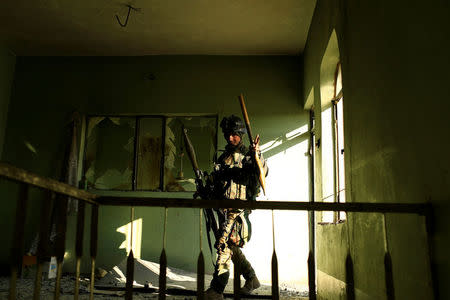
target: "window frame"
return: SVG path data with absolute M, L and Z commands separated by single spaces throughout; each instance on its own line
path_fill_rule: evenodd
M 344 127 L 343 120 L 343 104 L 342 107 L 342 112 L 339 113 L 338 108 L 339 101 L 343 101 L 343 95 L 342 76 L 341 63 L 338 62 L 335 69 L 333 85 L 333 96 L 331 100 L 331 120 L 333 163 L 333 194 L 325 197 L 322 196 L 322 201 L 331 197 L 333 197 L 333 203 L 344 203 L 341 198 L 341 192 L 345 192 L 345 175 L 342 179 L 340 169 L 345 167 L 345 156 L 343 159 L 343 165 L 341 166 L 339 158 L 340 147 L 343 151 L 342 155 L 344 155 L 344 145 L 339 145 L 339 137 L 340 129 L 343 133 L 345 128 L 340 128 L 339 123 L 339 118 L 342 118 L 342 127 Z M 333 222 L 323 221 L 323 214 L 322 217 L 322 221 L 318 224 L 335 224 L 345 222 L 346 218 L 346 213 L 342 211 L 333 211 Z M 341 89 L 337 92 L 338 79 L 339 75 L 341 80 Z M 341 180 L 344 179 L 344 186 L 341 190 Z
M 84 132 L 81 137 L 84 141 L 79 145 L 82 145 L 82 164 L 81 179 L 87 189 L 88 188 L 86 176 L 86 157 L 88 145 L 88 128 L 89 120 L 94 117 L 115 118 L 134 118 L 135 120 L 133 154 L 133 166 L 131 184 L 131 190 L 115 189 L 104 189 L 90 188 L 89 190 L 101 193 L 112 193 L 119 192 L 132 193 L 136 192 L 155 193 L 195 193 L 192 191 L 169 191 L 165 190 L 165 176 L 164 172 L 165 162 L 166 134 L 167 120 L 170 118 L 194 118 L 198 117 L 203 118 L 210 118 L 214 119 L 215 132 L 214 147 L 217 152 L 218 142 L 218 114 L 210 113 L 181 113 L 177 114 L 86 114 L 84 118 Z M 161 159 L 159 177 L 159 186 L 158 190 L 140 189 L 137 188 L 139 144 L 141 119 L 161 119 Z
M 344 156 L 344 145 L 339 145 L 339 134 L 341 129 L 343 133 L 345 128 L 340 128 L 339 123 L 339 118 L 342 118 L 342 127 L 344 126 L 343 121 L 343 98 L 342 75 L 341 64 L 339 61 L 336 66 L 335 74 L 334 79 L 334 93 L 332 101 L 333 111 L 332 115 L 334 127 L 333 133 L 334 155 L 335 188 L 335 192 L 334 195 L 335 199 L 335 203 L 341 203 L 346 202 L 341 200 L 341 192 L 345 192 L 345 177 L 343 178 L 344 182 L 344 187 L 341 189 L 340 181 L 341 183 L 340 167 L 344 168 L 345 167 L 340 165 L 340 147 L 343 151 L 342 155 Z M 339 211 L 334 211 L 334 222 L 337 223 L 345 221 L 345 212 Z M 337 89 L 339 75 L 341 80 L 341 87 L 339 91 Z M 342 110 L 339 115 L 338 105 L 340 101 L 342 104 Z M 345 158 L 343 158 L 343 162 L 345 162 Z

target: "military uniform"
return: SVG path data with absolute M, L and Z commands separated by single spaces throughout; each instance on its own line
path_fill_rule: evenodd
M 220 225 L 219 230 L 220 239 L 216 240 L 215 247 L 217 250 L 217 257 L 215 270 L 210 290 L 212 289 L 217 293 L 222 294 L 228 281 L 231 262 L 239 269 L 247 282 L 257 282 L 257 286 L 246 288 L 250 291 L 259 286 L 254 270 L 240 249 L 251 238 L 251 224 L 248 218 L 250 211 L 241 209 L 221 209 L 217 211 Z M 241 139 L 240 145 L 234 146 L 228 144 L 224 152 L 217 160 L 212 174 L 214 185 L 214 198 L 220 199 L 256 200 L 255 199 L 259 192 L 260 186 L 258 178 L 258 172 L 252 158 L 253 153 L 244 146 Z M 261 154 L 259 153 L 266 175 L 268 171 L 266 163 Z M 228 127 L 223 126 L 224 121 L 222 121 L 221 126 L 226 136 Z M 237 128 L 231 128 L 235 131 L 242 130 L 242 126 Z

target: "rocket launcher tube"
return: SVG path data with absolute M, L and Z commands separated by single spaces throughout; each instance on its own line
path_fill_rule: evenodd
M 247 131 L 250 140 L 250 144 L 256 143 L 255 142 L 251 130 L 250 123 L 245 104 L 243 95 L 241 94 L 240 93 L 239 98 L 240 104 L 243 116 Z M 258 154 L 255 150 L 254 155 L 254 160 L 259 171 L 259 181 L 261 186 L 263 190 L 264 195 L 266 194 L 265 191 L 265 174 L 263 166 Z
M 195 174 L 197 179 L 200 180 L 201 180 L 201 172 L 199 168 L 196 156 L 195 151 L 191 142 L 187 134 L 187 129 L 183 127 L 183 132 L 184 140 L 186 151 L 190 160 Z

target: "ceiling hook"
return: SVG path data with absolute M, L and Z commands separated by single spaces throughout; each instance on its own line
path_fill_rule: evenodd
M 127 25 L 131 10 L 139 11 L 140 9 L 133 7 L 130 5 L 125 5 L 128 7 L 128 11 L 126 19 L 124 24 L 123 25 L 119 18 L 117 14 L 115 16 L 118 22 L 121 27 L 126 27 Z

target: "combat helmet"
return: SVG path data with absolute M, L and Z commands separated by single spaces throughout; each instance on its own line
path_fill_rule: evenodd
M 222 129 L 222 131 L 225 135 L 233 133 L 238 135 L 241 136 L 246 133 L 246 130 L 245 125 L 241 118 L 238 117 L 238 116 L 232 115 L 231 116 L 223 118 L 220 124 L 220 126 Z

